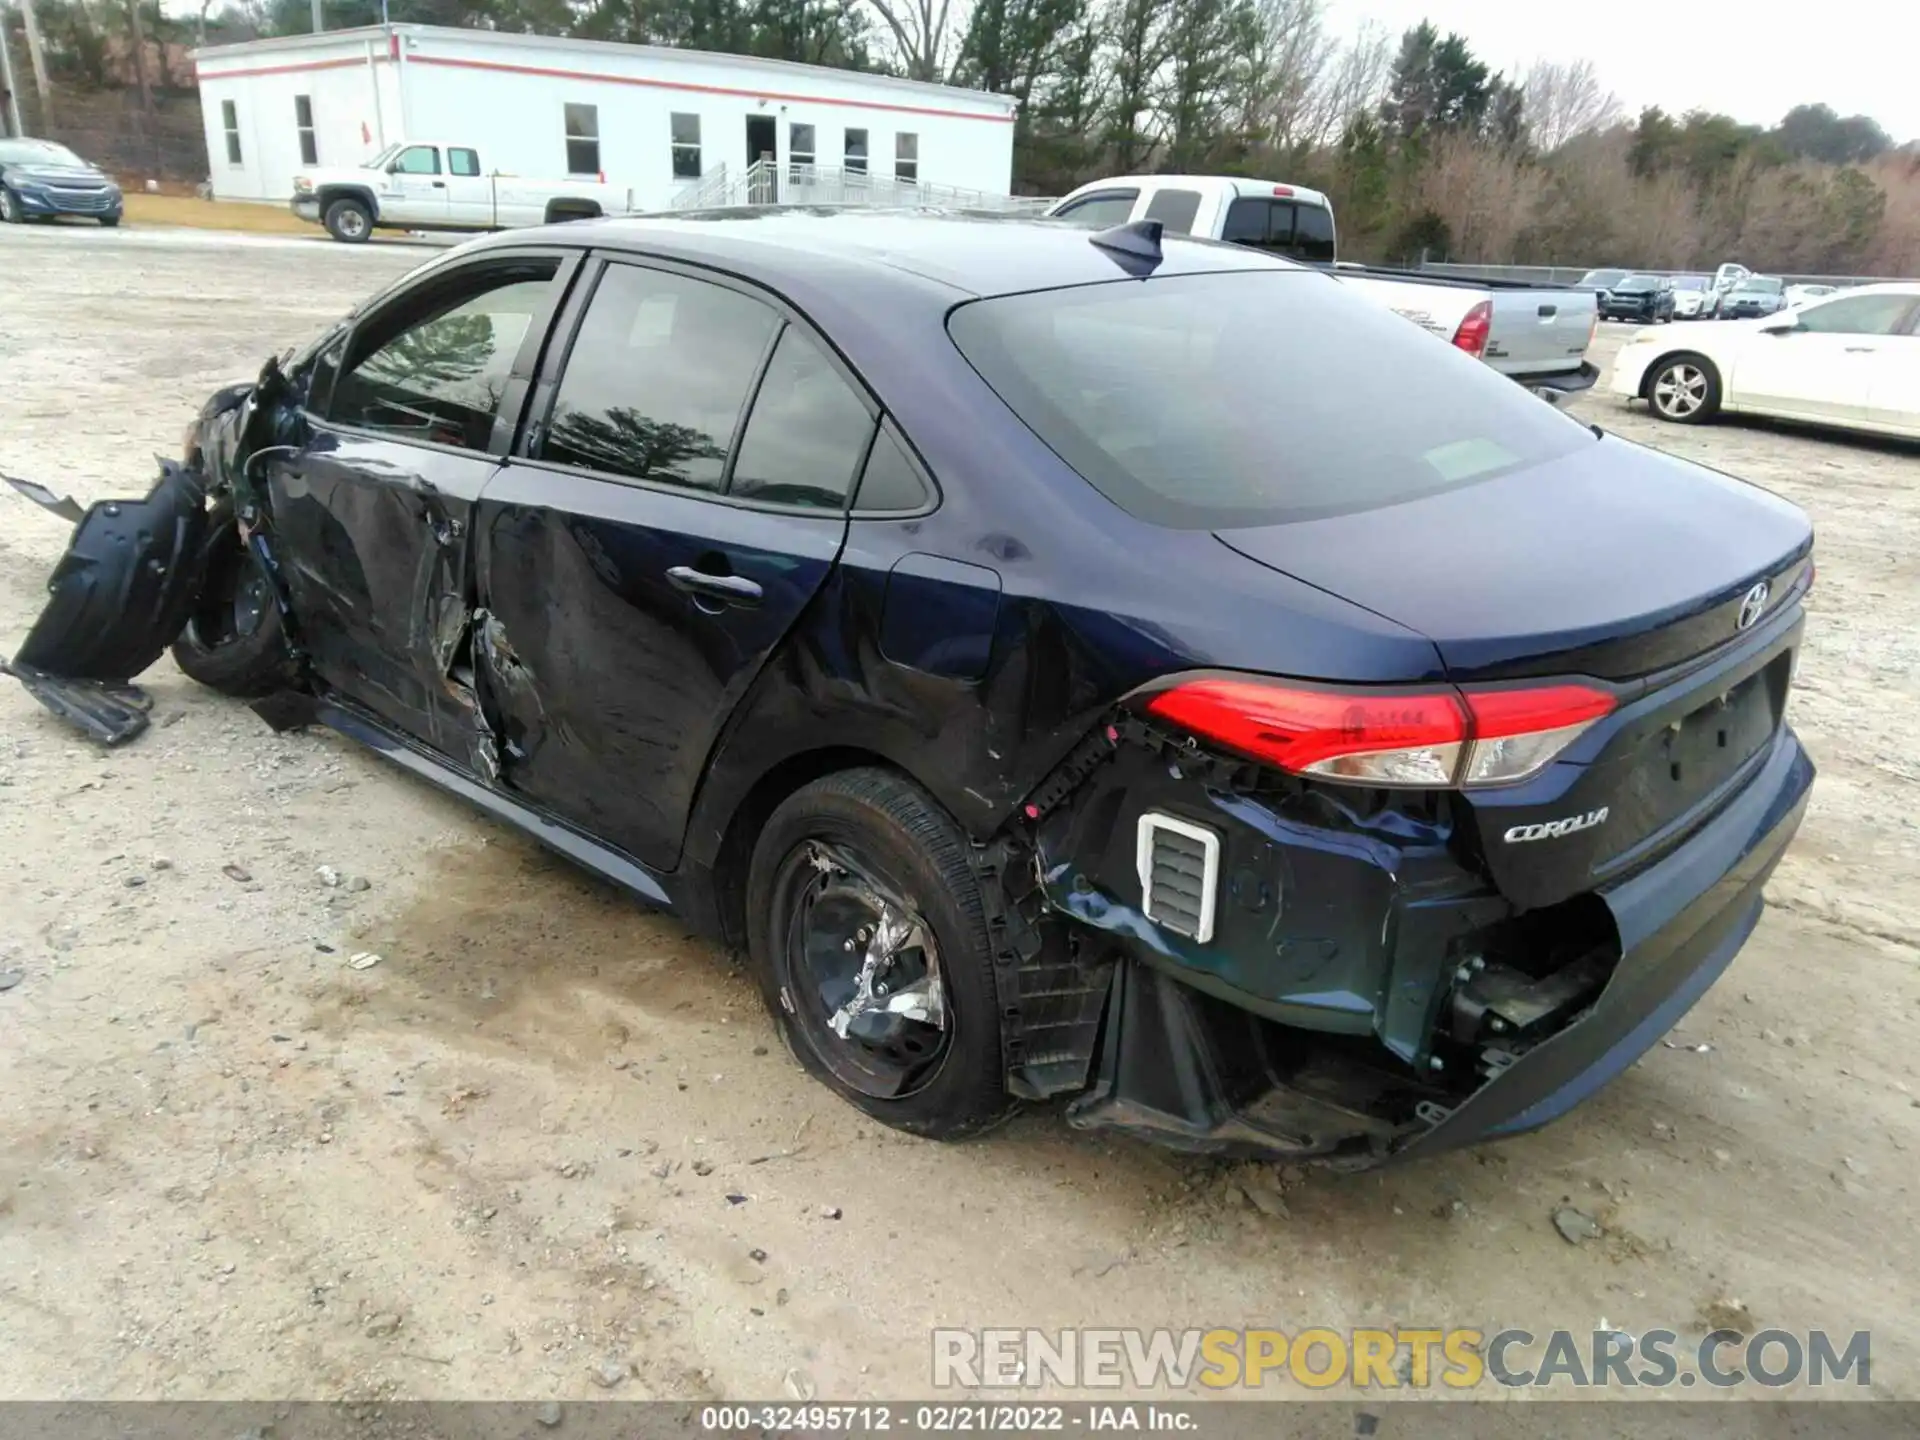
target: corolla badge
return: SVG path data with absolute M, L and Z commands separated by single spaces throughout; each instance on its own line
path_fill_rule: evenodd
M 1744 596 L 1737 616 L 1737 631 L 1744 631 L 1750 628 L 1759 620 L 1765 609 L 1770 595 L 1769 582 L 1762 581 L 1755 584 Z
M 1599 825 L 1607 819 L 1609 811 L 1605 806 L 1582 814 L 1550 821 L 1514 826 L 1505 831 L 1503 838 L 1507 843 L 1522 843 L 1563 837 Z

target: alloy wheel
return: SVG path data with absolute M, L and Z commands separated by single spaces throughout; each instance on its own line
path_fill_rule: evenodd
M 1685 419 L 1696 413 L 1705 404 L 1708 391 L 1708 379 L 1704 371 L 1695 365 L 1683 362 L 1668 367 L 1656 376 L 1652 389 L 1653 406 L 1663 415 L 1675 419 Z

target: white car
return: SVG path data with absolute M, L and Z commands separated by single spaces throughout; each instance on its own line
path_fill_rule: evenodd
M 1682 275 L 1673 277 L 1674 308 L 1673 319 L 1700 319 L 1711 312 L 1709 301 L 1712 295 L 1712 281 L 1710 277 L 1695 275 Z
M 1657 417 L 1678 423 L 1703 423 L 1721 412 L 1760 414 L 1893 435 L 1920 436 L 1920 281 L 1865 285 L 1759 320 L 1706 322 L 1677 337 L 1672 330 L 1644 329 L 1634 334 L 1615 356 L 1607 387 L 1627 400 L 1646 400 Z
M 1823 298 L 1838 293 L 1839 287 L 1829 285 L 1811 284 L 1795 284 L 1786 286 L 1785 296 L 1788 309 L 1800 307 L 1814 300 Z

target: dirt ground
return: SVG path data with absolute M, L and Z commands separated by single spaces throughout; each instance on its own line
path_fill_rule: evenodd
M 980 1143 L 948 1148 L 883 1131 L 805 1080 L 777 1043 L 749 983 L 714 949 L 328 733 L 276 735 L 164 663 L 148 674 L 157 723 L 123 752 L 95 750 L 0 681 L 0 971 L 24 972 L 0 1006 L 0 1397 L 926 1397 L 933 1325 L 1611 1327 L 1699 1334 L 1731 1313 L 1757 1325 L 1873 1332 L 1873 1394 L 1920 1399 L 1915 1293 L 1920 919 L 1920 681 L 1920 451 L 1753 425 L 1664 428 L 1600 395 L 1580 402 L 1582 416 L 1769 486 L 1807 507 L 1820 526 L 1819 576 L 1793 717 L 1822 770 L 1810 814 L 1752 943 L 1674 1037 L 1567 1121 L 1509 1144 L 1373 1176 L 1279 1173 L 1285 1216 L 1246 1205 L 1246 1172 L 1074 1133 L 1042 1110 Z M 0 233 L 0 469 L 89 499 L 141 490 L 205 393 L 316 328 L 420 253 L 158 232 L 58 229 Z M 0 654 L 24 637 L 66 527 L 0 490 Z M 1600 1239 L 1570 1244 L 1551 1221 L 1565 1203 L 1599 1219 Z

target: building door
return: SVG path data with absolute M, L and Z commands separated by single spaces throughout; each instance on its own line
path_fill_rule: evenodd
M 772 203 L 778 200 L 778 175 L 775 161 L 777 126 L 775 118 L 769 115 L 751 115 L 746 118 L 747 161 L 749 167 L 763 159 L 767 162 L 765 182 L 754 186 L 750 201 L 757 203 Z

